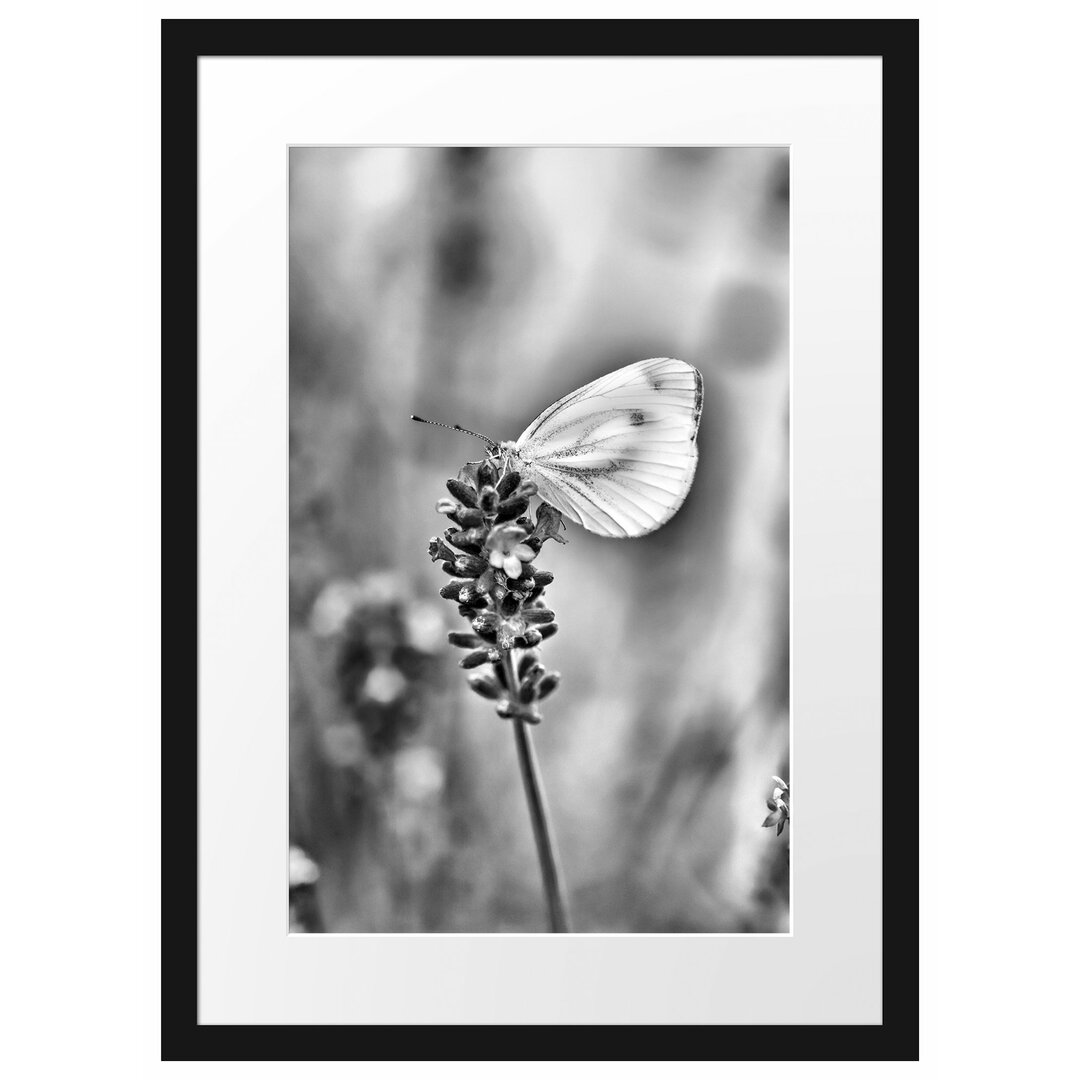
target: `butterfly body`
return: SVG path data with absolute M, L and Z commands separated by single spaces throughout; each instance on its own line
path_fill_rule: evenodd
M 684 502 L 693 480 L 698 454 L 696 441 L 703 400 L 703 377 L 693 366 L 672 358 L 654 358 L 625 366 L 582 387 L 548 407 L 526 429 L 519 438 L 492 446 L 492 457 L 536 483 L 539 494 L 571 521 L 597 534 L 617 538 L 645 536 L 667 522 Z

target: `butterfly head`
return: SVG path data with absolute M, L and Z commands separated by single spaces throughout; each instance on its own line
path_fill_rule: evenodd
M 521 458 L 517 441 L 511 440 L 504 440 L 491 449 L 491 456 L 496 459 L 509 471 L 521 471 L 523 463 Z

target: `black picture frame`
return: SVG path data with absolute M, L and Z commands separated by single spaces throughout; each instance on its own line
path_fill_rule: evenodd
M 913 442 L 918 390 L 918 20 L 601 20 L 563 21 L 387 20 L 162 20 L 162 303 L 164 627 L 162 725 L 162 1059 L 167 1060 L 352 1060 L 358 1044 L 349 1026 L 199 1025 L 197 1018 L 197 537 L 198 533 L 197 404 L 197 60 L 206 56 L 452 56 L 457 55 L 648 56 L 881 56 L 883 75 L 883 697 L 883 1022 L 879 1025 L 775 1025 L 767 1060 L 916 1060 L 918 1056 L 918 757 L 916 651 L 918 510 Z M 761 1026 L 724 1025 L 722 1040 L 710 1026 L 547 1027 L 536 1058 L 551 1060 L 759 1060 L 763 1043 Z M 364 1026 L 364 1060 L 461 1060 L 492 1056 L 506 1043 L 476 1037 L 487 1032 L 513 1037 L 513 1027 L 417 1026 L 404 1029 L 428 1037 L 403 1041 L 400 1026 Z M 481 42 L 512 42 L 512 50 L 484 47 Z

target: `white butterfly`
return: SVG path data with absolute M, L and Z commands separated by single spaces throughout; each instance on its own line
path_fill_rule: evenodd
M 697 368 L 676 359 L 654 358 L 628 365 L 591 382 L 549 406 L 525 430 L 517 440 L 491 444 L 491 455 L 536 484 L 540 496 L 573 522 L 596 534 L 615 538 L 641 537 L 666 523 L 684 502 L 694 477 L 698 456 L 696 440 L 703 402 L 703 379 Z

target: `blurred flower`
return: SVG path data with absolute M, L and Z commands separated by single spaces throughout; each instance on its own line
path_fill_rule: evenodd
M 315 885 L 320 875 L 318 866 L 301 847 L 290 845 L 289 852 L 289 930 L 293 933 L 322 932 L 323 926 L 316 896 Z
M 362 728 L 354 719 L 344 719 L 327 725 L 321 732 L 321 742 L 324 755 L 331 764 L 345 768 L 358 766 L 364 755 L 364 740 Z
M 311 632 L 336 650 L 335 671 L 340 701 L 350 716 L 323 729 L 323 748 L 329 760 L 343 767 L 357 766 L 367 748 L 377 754 L 394 750 L 418 727 L 423 711 L 422 702 L 439 675 L 445 622 L 437 605 L 414 597 L 407 582 L 398 574 L 376 570 L 352 579 L 330 581 L 315 600 L 310 617 Z
M 762 823 L 762 827 L 769 828 L 775 825 L 777 829 L 777 836 L 781 835 L 790 817 L 790 808 L 789 803 L 790 793 L 787 785 L 779 776 L 773 776 L 774 786 L 771 798 L 766 800 L 770 813 Z
M 313 884 L 319 879 L 319 868 L 303 849 L 297 846 L 291 845 L 289 849 L 289 882 L 290 888 Z
M 387 664 L 374 667 L 368 674 L 359 690 L 359 702 L 370 701 L 380 705 L 388 705 L 398 700 L 405 693 L 407 686 L 405 678 L 397 668 Z
M 445 784 L 445 771 L 440 754 L 433 747 L 423 746 L 406 748 L 395 758 L 394 767 L 395 784 L 399 795 L 407 801 L 417 803 L 436 797 L 442 792 Z
M 413 648 L 423 653 L 434 655 L 441 651 L 445 629 L 445 623 L 440 609 L 434 604 L 422 602 L 414 602 L 407 607 L 405 614 L 406 639 Z
M 349 616 L 362 597 L 362 591 L 357 581 L 335 580 L 328 583 L 318 595 L 312 608 L 309 624 L 313 634 L 318 637 L 325 638 L 334 636 L 342 631 Z

